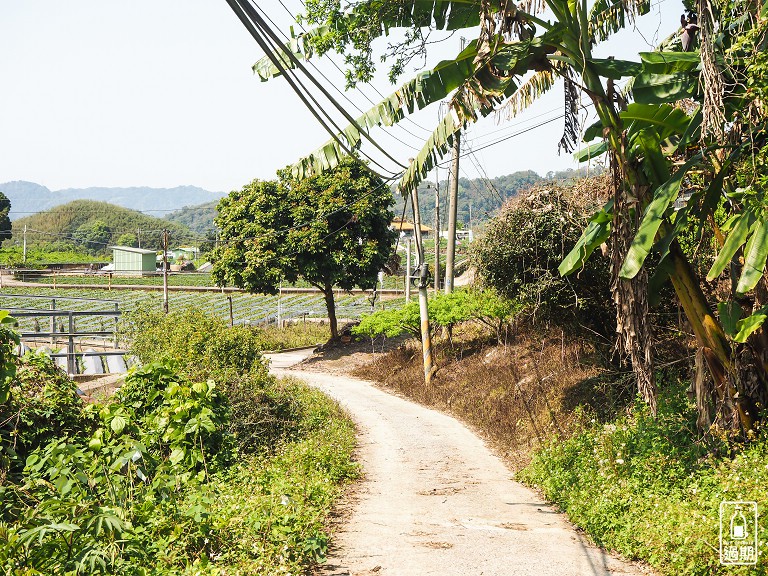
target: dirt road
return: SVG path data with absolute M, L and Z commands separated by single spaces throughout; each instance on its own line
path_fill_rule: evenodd
M 272 356 L 274 372 L 299 377 L 338 400 L 352 415 L 359 427 L 359 451 L 365 477 L 351 497 L 351 514 L 336 537 L 324 575 L 458 576 L 577 575 L 640 574 L 636 567 L 623 563 L 584 542 L 560 515 L 544 504 L 537 495 L 511 479 L 511 473 L 475 434 L 453 418 L 389 394 L 364 381 L 330 374 L 284 370 L 302 357 L 300 352 Z

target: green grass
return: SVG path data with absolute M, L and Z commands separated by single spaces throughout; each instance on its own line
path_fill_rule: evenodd
M 735 457 L 713 456 L 695 431 L 695 408 L 686 399 L 684 383 L 661 383 L 662 395 L 658 418 L 654 420 L 639 401 L 631 413 L 605 425 L 587 421 L 584 430 L 567 439 L 554 438 L 535 455 L 530 465 L 518 477 L 538 487 L 599 545 L 628 557 L 645 561 L 663 575 L 768 574 L 765 545 L 768 535 L 768 432 L 763 430 L 757 439 L 744 446 L 734 446 Z M 726 567 L 719 564 L 719 506 L 722 500 L 756 500 L 759 509 L 758 538 L 763 550 L 756 566 Z
M 321 393 L 293 380 L 284 380 L 279 386 L 281 394 L 300 407 L 300 434 L 292 441 L 281 445 L 272 456 L 247 458 L 230 473 L 222 476 L 210 485 L 205 492 L 191 494 L 185 507 L 192 507 L 199 502 L 205 502 L 206 520 L 211 526 L 215 540 L 210 547 L 215 563 L 201 556 L 196 561 L 201 574 L 300 574 L 307 565 L 323 559 L 328 548 L 329 538 L 325 520 L 344 485 L 358 473 L 352 459 L 355 442 L 354 426 L 336 405 Z M 167 552 L 173 565 L 174 548 L 172 543 Z

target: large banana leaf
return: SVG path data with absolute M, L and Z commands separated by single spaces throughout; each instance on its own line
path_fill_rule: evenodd
M 439 160 L 447 154 L 449 148 L 453 143 L 454 134 L 460 130 L 461 123 L 452 108 L 440 122 L 406 170 L 398 185 L 398 189 L 403 194 L 418 187 L 418 185 L 434 167 Z
M 370 29 L 371 21 L 371 10 L 375 9 L 381 17 L 377 35 L 387 35 L 391 28 L 431 27 L 438 30 L 455 30 L 477 26 L 480 22 L 481 0 L 408 0 L 396 2 L 379 2 L 380 6 L 375 6 L 373 2 L 357 3 L 339 17 L 347 21 L 346 26 L 350 29 L 360 26 L 365 26 Z M 291 30 L 291 40 L 283 45 L 282 53 L 277 55 L 286 68 L 294 68 L 294 63 L 285 55 L 285 51 L 290 51 L 299 59 L 309 59 L 316 53 L 312 45 L 332 42 L 329 38 L 333 28 L 329 26 L 321 26 L 296 35 Z M 263 81 L 280 75 L 279 71 L 272 63 L 268 56 L 264 56 L 254 64 L 253 69 Z
M 737 293 L 743 294 L 754 288 L 763 275 L 768 255 L 768 223 L 764 212 L 762 212 L 755 229 L 746 245 L 744 253 L 744 264 L 741 276 L 736 289 Z
M 473 61 L 477 55 L 476 42 L 472 42 L 454 59 L 440 62 L 434 69 L 420 73 L 412 80 L 401 86 L 397 90 L 356 119 L 355 123 L 347 126 L 339 136 L 351 150 L 360 146 L 360 129 L 366 130 L 378 126 L 391 126 L 403 118 L 406 110 L 411 113 L 445 98 L 474 73 Z M 336 140 L 331 139 L 292 166 L 292 172 L 295 177 L 300 179 L 336 166 L 345 153 L 340 144 Z
M 603 208 L 592 216 L 588 225 L 577 242 L 574 247 L 559 265 L 558 270 L 561 276 L 566 276 L 574 272 L 583 268 L 584 264 L 594 250 L 608 239 L 610 235 L 610 227 L 612 218 L 613 200 L 610 200 Z
M 602 141 L 596 142 L 583 149 L 581 149 L 574 153 L 574 157 L 577 162 L 581 163 L 598 157 L 605 153 L 608 149 L 608 145 L 606 141 Z
M 636 16 L 646 14 L 650 9 L 650 0 L 635 2 L 631 9 L 627 0 L 597 0 L 592 7 L 589 14 L 588 27 L 589 36 L 593 44 L 605 40 L 611 35 L 625 28 L 627 22 Z
M 684 133 L 691 122 L 691 118 L 679 108 L 666 104 L 654 105 L 639 103 L 632 103 L 620 114 L 631 140 L 633 133 L 648 127 L 653 127 L 661 142 L 675 134 L 680 135 Z
M 643 71 L 634 78 L 632 89 L 632 93 L 636 102 L 646 104 L 660 104 L 673 102 L 696 95 L 698 91 L 698 71 L 700 64 L 700 57 L 698 52 L 685 53 L 681 52 L 649 52 L 640 54 L 643 65 Z
M 498 115 L 511 119 L 527 108 L 541 96 L 553 87 L 556 79 L 556 74 L 554 70 L 543 70 L 536 72 L 523 82 L 498 111 Z
M 752 210 L 747 209 L 737 215 L 732 223 L 732 227 L 710 270 L 707 275 L 707 280 L 712 281 L 721 273 L 730 262 L 738 249 L 746 242 L 747 238 L 755 223 L 756 217 Z
M 722 302 L 718 304 L 718 311 L 724 331 L 736 342 L 742 343 L 746 341 L 749 336 L 763 325 L 768 316 L 768 306 L 764 306 L 754 312 L 749 316 L 745 318 L 740 318 L 743 312 L 740 305 L 736 302 L 731 301 L 727 302 Z
M 589 61 L 594 71 L 602 77 L 618 80 L 624 77 L 630 77 L 639 74 L 642 70 L 642 64 L 637 62 L 622 60 L 618 60 L 611 58 L 606 59 L 598 58 L 592 58 Z
M 454 59 L 441 62 L 434 69 L 421 73 L 413 80 L 400 87 L 396 92 L 358 118 L 355 124 L 348 126 L 339 137 L 344 140 L 349 148 L 357 148 L 360 143 L 360 130 L 379 125 L 390 125 L 402 119 L 405 110 L 411 112 L 443 99 L 456 90 L 450 105 L 457 115 L 456 125 L 477 119 L 477 112 L 486 115 L 493 111 L 496 105 L 516 90 L 515 77 L 526 72 L 532 62 L 541 63 L 552 48 L 538 39 L 504 44 L 497 45 L 487 58 L 478 64 L 476 42 L 471 43 Z M 344 149 L 334 140 L 330 140 L 292 167 L 293 176 L 303 178 L 335 166 L 344 155 Z M 404 193 L 410 190 L 410 186 L 417 185 L 421 174 L 425 174 L 424 168 L 416 166 L 411 178 L 405 177 L 400 186 Z M 445 126 L 439 126 L 435 133 L 445 132 Z M 433 156 L 420 154 L 417 158 L 429 159 Z
M 656 235 L 663 221 L 664 214 L 672 201 L 677 197 L 683 178 L 690 168 L 702 160 L 698 154 L 674 173 L 671 178 L 658 187 L 654 193 L 654 197 L 648 206 L 619 273 L 620 277 L 628 279 L 633 278 L 640 270 L 655 241 Z

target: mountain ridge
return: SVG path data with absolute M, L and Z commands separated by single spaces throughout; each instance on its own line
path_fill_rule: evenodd
M 212 192 L 193 185 L 182 185 L 171 188 L 158 188 L 145 186 L 69 188 L 53 191 L 40 183 L 18 180 L 0 184 L 0 189 L 11 201 L 10 219 L 15 220 L 34 214 L 77 200 L 95 200 L 142 212 L 152 212 L 159 216 L 187 207 L 216 201 L 227 194 L 220 192 Z

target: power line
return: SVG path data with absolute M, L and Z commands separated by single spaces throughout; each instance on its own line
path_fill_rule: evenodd
M 411 124 L 429 134 L 433 131 L 422 126 L 409 117 L 405 117 L 404 119 Z M 387 98 L 374 85 L 369 82 L 364 83 L 369 86 L 377 93 L 380 98 Z M 278 0 L 281 5 L 294 21 L 298 21 L 291 11 L 286 7 L 282 0 Z M 363 91 L 358 89 L 359 93 L 372 105 L 377 105 Z M 336 62 L 326 54 L 327 57 L 338 71 L 345 75 L 344 71 L 340 68 Z M 412 133 L 405 128 L 401 127 L 407 133 L 421 140 L 422 138 Z M 306 34 L 308 32 L 299 21 L 299 25 Z M 304 0 L 300 0 L 301 4 L 306 10 L 306 5 Z
M 284 76 L 293 90 L 330 135 L 344 153 L 352 155 L 350 147 L 341 140 L 339 134 L 345 134 L 328 111 L 323 108 L 309 90 L 304 86 L 291 66 L 284 66 L 278 54 L 282 53 L 322 94 L 345 119 L 350 124 L 354 126 L 357 133 L 370 142 L 389 159 L 401 167 L 406 168 L 393 157 L 339 104 L 322 84 L 312 75 L 291 50 L 281 44 L 278 37 L 262 17 L 257 9 L 250 0 L 227 0 L 229 5 L 274 65 Z M 367 154 L 361 152 L 379 167 L 384 168 L 380 163 Z M 337 131 L 332 131 L 328 124 L 329 122 Z M 328 121 L 321 117 L 320 112 Z
M 310 60 L 308 60 L 309 63 L 317 73 L 329 83 L 333 88 L 337 92 L 357 110 L 362 114 L 366 113 L 340 89 Z M 386 134 L 412 150 L 418 150 L 418 148 L 408 143 L 391 133 Z M 265 16 L 280 32 L 283 37 L 290 42 L 290 38 L 279 28 L 266 12 L 262 11 Z M 333 59 L 326 53 L 325 56 L 327 60 L 331 62 L 338 71 L 343 72 Z M 362 95 L 371 105 L 375 106 L 376 104 L 360 90 L 357 92 Z M 398 124 L 394 125 L 403 130 L 412 136 L 421 140 L 420 137 L 410 132 Z M 281 0 L 279 0 L 281 5 L 295 21 L 295 17 Z M 306 29 L 299 23 L 299 25 L 306 34 Z

